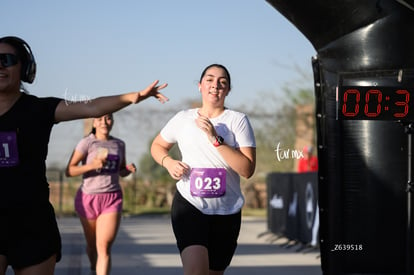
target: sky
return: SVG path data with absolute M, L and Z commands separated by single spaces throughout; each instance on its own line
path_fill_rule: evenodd
M 23 38 L 31 46 L 37 65 L 37 73 L 34 83 L 26 86 L 30 93 L 41 97 L 50 96 L 79 100 L 140 90 L 156 80 L 169 85 L 162 91 L 170 100 L 167 104 L 178 105 L 187 99 L 199 99 L 197 85 L 202 70 L 211 63 L 221 63 L 229 69 L 232 79 L 232 90 L 226 101 L 230 107 L 249 104 L 255 100 L 266 100 L 265 93 L 282 94 L 283 86 L 299 76 L 295 67 L 312 74 L 311 59 L 316 51 L 302 33 L 266 1 L 212 0 L 207 1 L 195 0 L 122 0 L 118 1 L 100 0 L 73 0 L 69 1 L 47 0 L 1 0 L 0 37 L 11 35 Z M 155 99 L 148 99 L 143 105 L 162 107 Z M 53 153 L 54 145 L 50 144 L 51 153 Z

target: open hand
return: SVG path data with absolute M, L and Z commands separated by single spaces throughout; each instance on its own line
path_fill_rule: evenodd
M 142 100 L 152 96 L 158 99 L 161 103 L 165 103 L 166 102 L 169 100 L 166 96 L 159 92 L 161 90 L 165 88 L 169 84 L 165 83 L 159 86 L 156 85 L 159 83 L 159 80 L 157 80 L 155 81 L 143 90 L 139 92 L 137 97 L 136 98 L 133 102 L 134 103 L 136 103 Z

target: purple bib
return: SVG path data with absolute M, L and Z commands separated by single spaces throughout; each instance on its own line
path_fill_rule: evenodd
M 190 176 L 190 190 L 192 195 L 195 196 L 209 198 L 219 197 L 224 195 L 226 190 L 226 170 L 223 168 L 192 168 Z
M 105 165 L 102 169 L 101 171 L 107 173 L 118 173 L 119 169 L 119 164 L 120 160 L 118 155 L 113 155 L 109 154 L 106 159 Z
M 19 161 L 17 143 L 16 133 L 14 132 L 0 132 L 0 167 L 10 167 L 18 165 Z

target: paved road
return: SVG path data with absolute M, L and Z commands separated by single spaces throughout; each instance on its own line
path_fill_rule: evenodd
M 140 217 L 125 217 L 122 221 L 120 231 L 113 247 L 113 261 L 112 274 L 117 275 L 143 274 L 148 275 L 182 275 L 181 264 L 168 216 L 142 216 Z M 298 252 L 298 246 L 287 246 L 287 240 L 283 238 L 277 239 L 274 235 L 266 233 L 267 225 L 266 220 L 261 218 L 243 218 L 242 229 L 240 235 L 238 247 L 230 267 L 226 270 L 226 275 L 249 275 L 253 274 L 270 275 L 282 274 L 287 275 L 321 275 L 319 251 Z M 84 251 L 85 245 L 79 221 L 75 218 L 59 218 L 58 220 L 62 236 L 63 248 L 63 257 L 56 267 L 55 275 L 89 275 L 87 256 Z M 12 271 L 8 270 L 7 275 L 11 275 Z

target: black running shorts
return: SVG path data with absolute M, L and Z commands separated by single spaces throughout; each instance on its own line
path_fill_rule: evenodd
M 230 215 L 205 215 L 192 205 L 177 191 L 173 201 L 171 215 L 173 230 L 177 241 L 177 245 L 180 253 L 187 247 L 193 245 L 200 245 L 204 246 L 208 249 L 209 257 L 210 270 L 220 271 L 224 270 L 229 266 L 237 246 L 237 240 L 239 235 L 241 223 L 241 212 Z
M 38 264 L 50 258 L 51 256 L 56 255 L 58 262 L 61 257 L 61 240 L 55 216 L 54 210 L 51 204 L 48 203 L 41 206 L 37 206 L 26 208 L 12 208 L 0 209 L 0 218 L 1 222 L 0 231 L 0 255 L 4 255 L 7 259 L 8 264 L 15 268 L 22 268 Z

